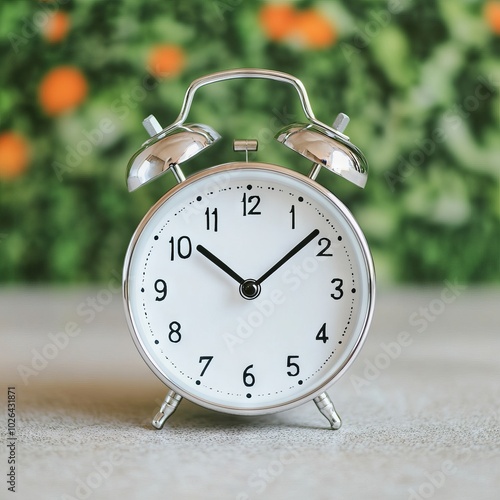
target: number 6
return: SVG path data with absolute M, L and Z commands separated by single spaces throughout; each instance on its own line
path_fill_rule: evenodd
M 248 387 L 252 387 L 255 383 L 255 378 L 253 374 L 248 372 L 254 365 L 252 364 L 247 367 L 246 368 L 243 373 L 243 381 L 244 385 Z

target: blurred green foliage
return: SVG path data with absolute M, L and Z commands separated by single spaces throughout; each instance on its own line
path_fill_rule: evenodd
M 318 179 L 346 203 L 358 220 L 372 248 L 378 276 L 383 281 L 436 282 L 448 279 L 470 282 L 499 282 L 500 228 L 499 178 L 500 174 L 500 39 L 485 11 L 485 2 L 472 0 L 408 1 L 401 0 L 303 1 L 287 2 L 299 11 L 313 8 L 335 29 L 335 44 L 314 49 L 295 39 L 271 40 L 263 27 L 261 13 L 267 2 L 234 0 L 63 1 L 55 2 L 1 2 L 0 13 L 2 67 L 0 71 L 0 132 L 13 131 L 25 137 L 32 153 L 28 168 L 14 179 L 0 179 L 0 278 L 2 282 L 83 282 L 109 279 L 112 270 L 120 270 L 129 239 L 146 210 L 175 182 L 169 174 L 129 195 L 125 188 L 125 168 L 129 158 L 147 137 L 140 122 L 153 112 L 165 127 L 177 117 L 188 83 L 205 74 L 235 67 L 263 67 L 288 72 L 304 81 L 318 119 L 329 123 L 340 110 L 352 117 L 347 133 L 366 155 L 372 170 L 365 191 L 325 172 Z M 261 146 L 251 159 L 290 166 L 307 174 L 310 164 L 272 139 L 273 134 L 286 123 L 303 119 L 297 95 L 286 86 L 264 81 L 234 81 L 204 88 L 197 93 L 190 119 L 209 124 L 222 134 L 225 139 L 185 165 L 186 173 L 240 158 L 230 147 L 233 138 L 258 138 Z M 67 65 L 78 67 L 88 82 L 88 96 L 74 111 L 48 117 L 39 103 L 40 81 L 53 68 Z M 149 75 L 147 60 L 153 46 L 160 44 L 174 45 L 184 50 L 186 63 L 179 75 L 160 78 Z M 65 11 L 71 20 L 68 34 L 57 44 L 44 39 L 44 12 Z M 106 119 L 106 131 L 99 129 Z

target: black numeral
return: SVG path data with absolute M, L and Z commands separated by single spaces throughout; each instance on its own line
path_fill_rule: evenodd
M 342 285 L 343 287 L 343 280 L 340 278 L 335 278 L 330 282 L 335 285 L 337 285 L 335 288 L 336 293 L 331 294 L 331 296 L 334 300 L 338 300 L 342 298 L 343 294 Z
M 294 372 L 290 371 L 287 371 L 287 375 L 293 377 L 297 376 L 300 372 L 300 369 L 298 364 L 291 361 L 294 359 L 298 359 L 300 357 L 297 355 L 291 355 L 287 357 L 287 367 L 290 368 L 294 368 Z
M 213 356 L 200 356 L 199 361 L 199 363 L 204 363 L 202 362 L 206 361 L 206 363 L 202 370 L 200 374 L 200 377 L 202 377 L 213 359 Z
M 246 387 L 252 387 L 255 383 L 255 376 L 251 373 L 249 371 L 254 365 L 252 364 L 245 368 L 245 369 L 243 373 L 243 382 Z
M 320 329 L 316 336 L 316 340 L 323 341 L 321 342 L 326 343 L 329 338 L 326 334 L 326 323 L 324 323 Z
M 208 207 L 207 208 L 205 212 L 206 220 L 206 229 L 208 230 L 213 229 L 215 233 L 216 232 L 218 231 L 218 210 L 216 207 L 211 213 Z M 211 218 L 213 222 L 212 223 L 211 225 Z
M 292 205 L 289 213 L 291 214 L 291 228 L 294 229 L 295 229 L 295 205 Z
M 322 257 L 333 256 L 333 255 L 334 254 L 325 252 L 330 248 L 331 244 L 331 240 L 327 238 L 320 238 L 318 242 L 318 246 L 324 244 L 324 246 L 317 255 Z
M 242 200 L 243 206 L 243 216 L 252 215 L 261 215 L 261 211 L 256 211 L 256 209 L 260 203 L 260 197 L 255 195 L 249 196 L 247 200 L 247 194 L 245 193 Z M 250 206 L 253 202 L 253 206 L 250 207 Z M 248 210 L 246 209 L 249 208 Z
M 190 238 L 187 236 L 181 236 L 177 241 L 177 245 L 175 245 L 175 240 L 172 236 L 169 241 L 170 245 L 170 259 L 172 262 L 177 254 L 181 259 L 186 259 L 190 257 L 192 250 L 192 246 Z
M 156 291 L 161 295 L 157 297 L 154 299 L 157 301 L 162 301 L 166 298 L 167 294 L 167 286 L 166 282 L 162 279 L 157 279 L 155 282 L 154 287 Z
M 168 337 L 169 339 L 172 343 L 176 343 L 180 342 L 181 338 L 181 331 L 180 333 L 181 325 L 176 321 L 172 321 L 169 326 L 170 330 L 169 331 Z

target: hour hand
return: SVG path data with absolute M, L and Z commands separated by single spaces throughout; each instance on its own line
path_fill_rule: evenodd
M 218 267 L 235 280 L 240 286 L 245 280 L 242 278 L 228 266 L 212 253 L 203 246 L 198 244 L 195 249 L 199 252 Z

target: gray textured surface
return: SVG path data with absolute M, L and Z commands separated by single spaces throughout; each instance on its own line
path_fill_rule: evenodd
M 9 494 L 5 480 L 0 486 L 0 498 L 37 499 L 110 498 L 235 499 L 252 498 L 294 499 L 498 499 L 500 494 L 500 295 L 498 290 L 453 289 L 445 285 L 432 289 L 380 291 L 373 326 L 365 347 L 348 373 L 328 391 L 344 421 L 341 431 L 328 431 L 326 421 L 311 403 L 283 413 L 255 418 L 220 415 L 184 401 L 163 431 L 154 431 L 148 424 L 166 390 L 141 360 L 126 329 L 119 295 L 95 290 L 4 289 L 0 291 L 2 410 L 2 436 L 6 427 L 6 386 L 16 386 L 18 427 L 17 458 L 17 495 Z M 35 349 L 41 353 L 50 341 L 49 333 L 57 333 L 73 320 L 82 330 L 41 369 L 24 383 L 18 371 L 20 364 L 30 368 Z M 388 362 L 382 344 L 396 341 L 400 332 L 407 332 L 410 344 Z M 93 296 L 113 300 L 91 319 L 80 305 Z M 7 468 L 5 447 L 0 455 L 2 478 Z M 382 367 L 378 373 L 366 373 L 371 362 Z

